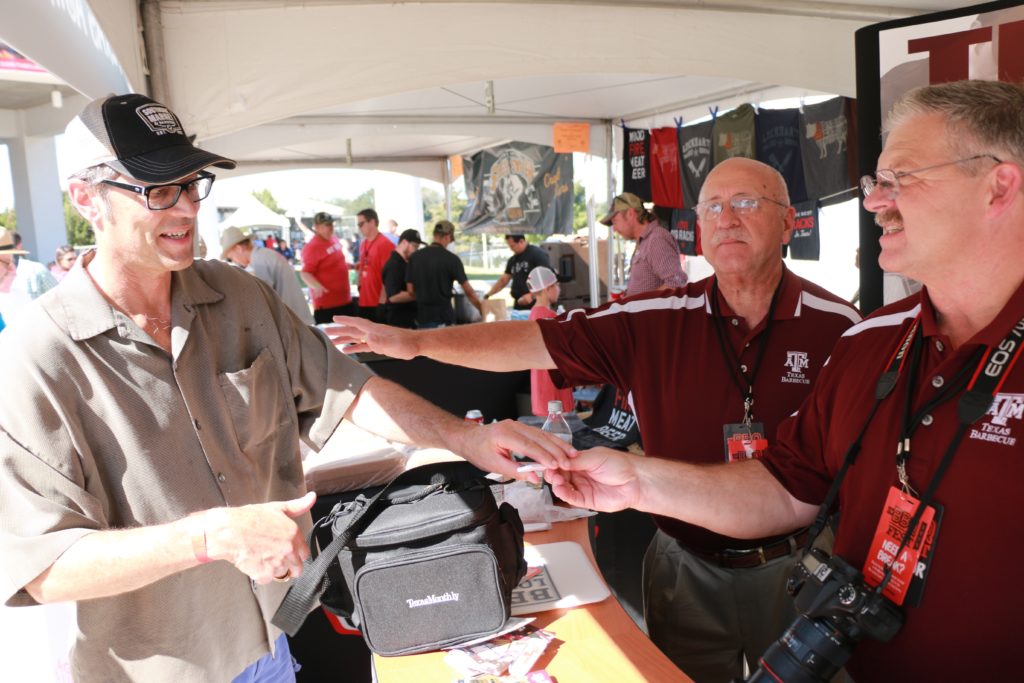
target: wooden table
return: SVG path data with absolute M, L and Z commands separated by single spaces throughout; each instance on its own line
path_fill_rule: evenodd
M 533 624 L 557 634 L 556 638 L 534 668 L 544 669 L 560 683 L 634 682 L 670 683 L 692 681 L 662 654 L 635 624 L 612 596 L 601 602 L 568 609 L 558 609 L 537 613 Z M 458 678 L 458 673 L 443 662 L 443 653 L 433 653 L 396 657 L 373 656 L 377 683 L 450 683 Z M 577 542 L 597 570 L 590 547 L 585 519 L 555 524 L 551 531 L 527 534 L 527 544 L 539 544 L 567 541 Z

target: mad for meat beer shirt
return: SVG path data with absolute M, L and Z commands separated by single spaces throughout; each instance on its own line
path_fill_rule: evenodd
M 623 127 L 624 148 L 623 153 L 623 191 L 633 193 L 645 201 L 651 201 L 651 180 L 650 135 L 648 130 L 638 129 Z

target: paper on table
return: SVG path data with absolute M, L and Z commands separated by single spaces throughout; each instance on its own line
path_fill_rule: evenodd
M 512 592 L 511 614 L 516 616 L 559 608 L 572 607 L 602 601 L 610 595 L 609 590 L 579 545 L 573 542 L 559 542 L 555 543 L 526 546 L 525 557 L 529 568 L 540 568 L 540 572 L 531 572 Z

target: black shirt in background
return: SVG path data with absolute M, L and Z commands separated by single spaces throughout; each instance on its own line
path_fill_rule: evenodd
M 401 292 L 406 291 L 406 279 L 407 263 L 397 251 L 392 251 L 382 270 L 382 279 L 386 298 Z M 384 315 L 384 322 L 390 325 L 409 328 L 414 326 L 417 308 L 415 302 L 391 303 L 386 301 L 383 305 Z
M 416 319 L 419 325 L 442 323 L 451 325 L 455 323 L 455 317 L 452 301 L 454 283 L 462 284 L 467 281 L 463 264 L 457 255 L 450 252 L 439 244 L 433 243 L 427 247 L 419 250 L 411 255 L 406 270 L 406 282 L 412 283 L 416 299 L 417 314 Z
M 529 310 L 534 302 L 524 305 L 519 305 L 518 300 L 529 291 L 527 283 L 527 278 L 530 271 L 539 266 L 550 267 L 550 263 L 547 253 L 542 249 L 534 245 L 529 245 L 522 253 L 513 255 L 508 261 L 505 273 L 511 275 L 511 293 L 514 303 L 514 308 L 520 310 Z

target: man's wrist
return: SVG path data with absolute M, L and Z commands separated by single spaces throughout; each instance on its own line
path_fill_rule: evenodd
M 199 564 L 205 564 L 213 561 L 208 552 L 206 530 L 206 511 L 202 511 L 189 515 L 188 520 L 189 523 L 188 528 L 193 555 Z

